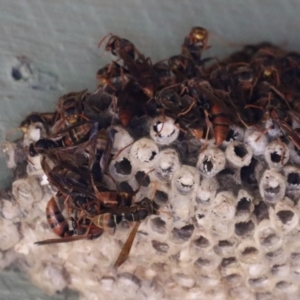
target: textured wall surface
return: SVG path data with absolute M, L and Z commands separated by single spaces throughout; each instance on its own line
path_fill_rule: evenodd
M 77 299 L 75 292 L 69 291 L 64 291 L 60 294 L 55 296 L 50 297 L 43 295 L 39 289 L 33 286 L 27 280 L 25 276 L 20 273 L 13 270 L 4 271 L 0 277 L 0 288 L 1 292 L 0 295 L 0 299 L 7 300 L 14 300 L 18 299 L 27 300 L 49 300 L 47 299 L 56 300 L 68 300 Z
M 33 0 L 18 1 L 0 0 L 0 99 L 1 103 L 0 114 L 0 141 L 4 140 L 6 132 L 17 125 L 30 111 L 45 111 L 52 109 L 58 96 L 66 92 L 88 88 L 92 91 L 95 87 L 95 74 L 98 68 L 109 60 L 109 56 L 97 48 L 98 41 L 109 32 L 128 38 L 144 53 L 156 60 L 161 60 L 180 51 L 180 45 L 184 36 L 192 26 L 199 25 L 207 28 L 213 33 L 210 43 L 213 47 L 208 55 L 223 55 L 234 49 L 228 45 L 232 42 L 241 44 L 254 43 L 265 40 L 280 44 L 289 49 L 296 50 L 300 48 L 298 35 L 300 6 L 300 2 L 295 0 L 282 1 L 278 0 L 231 0 L 227 1 L 217 0 L 204 1 L 200 0 L 149 0 L 145 1 L 129 0 L 118 1 L 88 0 L 59 1 Z M 14 294 L 18 290 L 10 288 L 5 282 L 14 280 L 10 272 L 2 275 L 0 282 L 2 295 L 7 295 L 3 299 L 18 299 L 20 294 Z M 0 183 L 2 187 L 8 183 L 9 171 L 2 166 L 0 172 Z M 23 77 L 16 81 L 11 75 L 12 67 L 23 67 Z M 18 281 L 18 289 L 26 289 L 22 284 Z M 1 166 L 5 163 L 4 157 L 0 157 Z M 41 299 L 33 296 L 27 299 Z

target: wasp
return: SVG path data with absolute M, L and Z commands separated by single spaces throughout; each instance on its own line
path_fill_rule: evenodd
M 56 113 L 40 113 L 34 112 L 29 115 L 20 123 L 19 127 L 10 129 L 6 135 L 6 139 L 8 140 L 14 132 L 21 131 L 25 135 L 27 135 L 27 139 L 32 140 L 38 140 L 41 136 L 44 137 L 48 136 L 52 127 L 54 123 Z
M 87 140 L 89 136 L 93 124 L 92 122 L 82 121 L 84 122 L 77 123 L 70 127 L 60 131 L 55 135 L 55 137 L 61 146 L 61 147 L 65 147 L 77 145 Z
M 51 198 L 48 202 L 46 208 L 46 213 L 47 221 L 52 231 L 58 236 L 62 238 L 58 239 L 50 239 L 42 241 L 37 242 L 34 244 L 42 245 L 56 243 L 61 243 L 74 241 L 79 240 L 86 238 L 92 239 L 100 236 L 103 232 L 103 230 L 95 226 L 81 216 L 77 218 L 77 213 L 74 218 L 69 218 L 72 222 L 73 230 L 70 230 L 69 224 L 63 215 L 55 199 L 56 197 L 59 201 L 63 197 L 62 193 L 58 192 L 56 196 Z
M 99 206 L 99 210 L 101 206 L 102 205 L 105 209 L 107 208 L 114 209 L 112 208 L 119 207 L 130 207 L 135 201 L 136 196 L 143 184 L 144 180 L 146 180 L 148 174 L 154 170 L 150 170 L 149 172 L 145 174 L 139 183 L 138 187 L 135 191 L 131 192 L 108 191 L 99 191 L 93 179 L 93 177 L 91 177 L 91 182 L 94 190 L 95 196 L 95 200 L 100 204 Z
M 140 112 L 140 108 L 141 104 L 143 104 L 145 96 L 145 94 L 143 93 L 139 93 L 139 91 L 132 91 L 133 86 L 130 84 L 119 94 L 118 99 L 118 117 L 120 122 L 124 127 L 128 127 L 130 123 L 134 116 L 138 117 L 141 113 Z M 138 97 L 140 100 L 138 104 L 136 100 Z
M 103 129 L 98 130 L 98 122 L 95 122 L 92 127 L 88 141 L 84 143 L 79 146 L 70 147 L 72 152 L 75 147 L 75 150 L 79 148 L 84 149 L 88 155 L 88 168 L 94 175 L 95 171 L 99 175 L 100 172 L 102 174 L 106 172 L 109 164 L 111 160 L 112 156 L 111 152 L 115 138 L 116 131 L 112 126 L 108 129 L 101 128 Z
M 158 108 L 159 109 L 162 110 L 162 113 L 170 114 L 172 116 L 176 118 L 179 113 L 181 113 L 189 107 L 178 93 L 177 89 L 173 88 L 165 88 L 160 91 L 155 95 L 154 99 L 157 107 L 156 112 Z
M 170 69 L 175 76 L 176 82 L 178 83 L 183 81 L 183 80 L 192 78 L 196 75 L 196 71 L 195 66 L 193 62 L 190 58 L 183 55 L 177 55 L 170 57 L 168 60 L 168 64 L 170 68 Z
M 252 70 L 248 64 L 243 64 L 242 62 L 241 66 L 236 69 L 233 73 L 233 77 L 235 78 L 236 82 L 237 85 L 241 86 L 242 90 L 246 91 L 251 90 L 252 92 L 254 85 L 255 87 L 256 81 L 254 71 Z
M 91 222 L 98 227 L 102 229 L 113 229 L 123 220 L 131 222 L 136 222 L 120 253 L 113 267 L 118 267 L 124 263 L 128 257 L 135 237 L 140 224 L 144 220 L 150 215 L 158 213 L 158 206 L 152 201 L 145 197 L 141 202 L 135 204 L 130 207 L 124 207 L 113 209 L 108 212 L 95 216 L 91 220 Z
M 106 51 L 110 51 L 112 54 L 117 56 L 123 60 L 124 67 L 128 70 L 130 76 L 137 82 L 144 93 L 150 98 L 152 98 L 157 88 L 158 83 L 158 79 L 151 62 L 149 58 L 145 58 L 136 48 L 131 42 L 127 40 L 111 34 L 109 34 L 110 37 L 107 42 L 105 48 Z M 107 36 L 98 43 L 100 47 L 102 43 Z
M 197 65 L 201 60 L 201 55 L 203 51 L 209 48 L 207 44 L 208 42 L 209 33 L 205 28 L 199 27 L 193 27 L 186 38 L 185 37 L 184 42 L 182 46 L 182 54 L 187 56 L 191 58 Z
M 102 171 L 105 172 L 110 161 L 111 156 L 111 152 L 114 140 L 114 135 L 109 132 L 105 129 L 98 130 L 98 123 L 96 122 L 93 126 L 90 135 L 89 139 L 87 143 L 87 147 L 89 160 L 89 170 L 93 169 L 95 162 L 99 162 L 99 165 Z
M 122 73 L 122 69 L 121 65 L 114 61 L 112 61 L 112 62 L 98 70 L 96 77 L 98 81 L 100 86 L 104 86 L 108 84 L 109 84 L 109 80 L 112 78 L 120 77 Z
M 79 123 L 59 132 L 56 136 L 50 135 L 48 139 L 41 139 L 36 142 L 31 144 L 29 148 L 31 156 L 35 156 L 38 154 L 44 154 L 50 149 L 54 148 L 67 147 L 77 145 L 87 140 L 91 129 L 93 124 L 90 122 L 82 122 L 84 123 Z M 51 138 L 52 137 L 56 140 L 52 140 Z
M 90 198 L 94 198 L 94 194 L 89 187 L 90 183 L 89 179 L 90 177 L 90 173 L 87 168 L 79 167 L 75 166 L 68 162 L 64 162 L 56 158 L 55 154 L 50 154 L 46 156 L 44 155 L 41 160 L 41 164 L 42 168 L 48 179 L 50 183 L 54 186 L 65 195 L 72 196 L 79 194 L 83 194 Z
M 55 113 L 33 113 L 28 116 L 21 122 L 19 128 L 24 132 L 22 133 L 26 133 L 30 125 L 37 123 L 41 123 L 44 127 L 47 133 L 49 133 L 50 129 L 53 125 L 55 116 Z
M 268 84 L 265 85 L 266 90 L 258 100 L 255 104 L 248 105 L 248 107 L 253 108 L 259 109 L 263 112 L 262 115 L 262 121 L 270 125 L 265 129 L 263 133 L 269 132 L 273 129 L 273 135 L 276 136 L 281 135 L 283 129 L 286 135 L 293 143 L 297 148 L 300 144 L 300 135 L 293 130 L 292 125 L 294 120 L 300 123 L 300 116 L 294 108 L 293 110 L 290 106 L 291 103 L 287 101 L 285 97 L 273 87 Z
M 108 211 L 100 214 L 91 218 L 92 223 L 99 227 L 104 229 L 109 228 L 113 228 L 117 226 L 123 219 L 130 222 L 140 222 L 147 218 L 149 215 L 154 214 L 158 211 L 157 205 L 152 201 L 145 197 L 141 202 L 137 202 L 130 206 L 111 207 Z
M 49 149 L 56 148 L 60 146 L 60 144 L 50 139 L 39 139 L 38 141 L 29 145 L 29 155 L 32 157 L 34 157 L 40 154 L 42 155 L 46 153 Z
M 158 82 L 158 90 L 160 90 L 165 87 L 175 84 L 175 77 L 172 76 L 170 66 L 166 63 L 163 61 L 159 61 L 161 62 L 158 62 L 153 65 L 153 69 L 156 74 L 156 75 Z
M 129 83 L 130 79 L 128 75 L 128 71 L 115 61 L 112 61 L 111 63 L 104 67 L 98 70 L 97 75 L 96 77 L 99 83 L 99 87 L 102 87 L 104 91 L 110 94 L 116 94 L 125 88 L 128 83 Z
M 158 87 L 159 81 L 158 77 L 154 70 L 151 62 L 150 59 L 145 59 L 144 57 L 140 58 L 137 60 L 133 60 L 129 57 L 127 57 L 125 53 L 123 56 L 124 63 L 125 65 L 128 69 L 130 74 L 135 80 L 137 82 L 141 89 L 148 98 L 152 98 Z
M 52 129 L 52 132 L 57 133 L 58 131 L 66 128 L 84 120 L 88 120 L 83 113 L 83 103 L 88 95 L 87 89 L 79 92 L 72 92 L 65 95 L 59 98 L 57 105 L 57 110 L 55 123 Z
M 123 54 L 119 52 L 123 52 L 132 59 L 135 60 L 137 56 L 142 56 L 139 52 L 135 47 L 133 43 L 132 43 L 128 40 L 124 38 L 121 38 L 111 33 L 109 33 L 109 34 L 103 37 L 98 44 L 99 49 L 100 48 L 102 44 L 107 37 L 109 37 L 107 42 L 105 46 L 105 51 L 110 51 L 113 55 L 123 59 L 122 55 Z
M 212 120 L 213 127 L 213 131 L 216 145 L 219 146 L 224 142 L 229 132 L 229 127 L 230 123 L 229 116 L 223 111 L 221 107 L 216 104 L 212 105 L 212 106 L 210 111 Z
M 226 98 L 226 94 L 221 91 L 213 89 L 208 81 L 201 79 L 197 78 L 193 78 L 183 83 L 183 91 L 187 91 L 187 93 L 195 100 L 191 105 L 198 105 L 196 106 L 204 111 L 206 125 L 208 129 L 212 127 L 214 132 L 215 144 L 219 147 L 226 138 L 229 131 L 229 124 L 234 120 L 229 120 L 232 115 L 226 104 L 228 102 Z M 206 135 L 206 139 L 208 138 L 209 130 L 207 130 Z
M 55 199 L 55 197 L 52 197 L 48 202 L 46 208 L 46 213 L 47 221 L 53 232 L 57 235 L 61 237 L 68 237 L 73 235 L 74 231 L 69 229 L 69 225 L 68 223 L 62 214 L 59 208 Z

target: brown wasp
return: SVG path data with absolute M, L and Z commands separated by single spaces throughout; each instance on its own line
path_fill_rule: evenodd
M 97 75 L 96 77 L 99 83 L 99 87 L 102 87 L 104 91 L 110 94 L 117 94 L 124 89 L 130 80 L 130 78 L 128 75 L 128 71 L 115 61 L 113 61 L 106 66 L 98 70 Z
M 7 132 L 6 136 L 6 140 L 10 140 L 9 139 L 14 132 L 20 131 L 24 134 L 29 134 L 30 136 L 30 130 L 33 129 L 38 129 L 40 132 L 39 136 L 41 137 L 45 137 L 49 135 L 52 127 L 53 126 L 56 114 L 54 113 L 40 113 L 34 112 L 29 115 L 20 123 L 19 127 L 15 128 L 13 128 Z
M 182 53 L 183 55 L 187 55 L 189 57 L 197 64 L 201 61 L 201 55 L 203 51 L 209 48 L 208 44 L 207 46 L 208 41 L 209 33 L 205 28 L 199 27 L 193 27 L 186 38 L 185 37 L 184 42 L 182 46 Z
M 163 61 L 159 61 L 161 62 L 158 62 L 153 65 L 153 69 L 156 74 L 158 81 L 158 90 L 160 90 L 165 87 L 175 84 L 175 77 L 172 76 L 170 66 L 166 63 Z
M 92 218 L 91 222 L 98 227 L 104 229 L 111 228 L 115 228 L 117 224 L 124 220 L 131 222 L 136 222 L 122 249 L 114 265 L 116 268 L 123 264 L 127 259 L 129 254 L 135 237 L 140 224 L 144 220 L 149 216 L 153 214 L 157 214 L 158 210 L 158 206 L 152 201 L 145 197 L 141 202 L 135 204 L 129 207 L 122 207 L 110 210 L 109 212 L 98 215 Z
M 192 60 L 188 57 L 184 55 L 177 55 L 170 57 L 168 60 L 168 64 L 173 74 L 175 75 L 176 81 L 178 83 L 182 82 L 183 80 L 192 78 L 196 75 L 196 71 L 195 66 Z
M 86 219 L 82 216 L 79 218 L 71 218 L 73 225 L 73 230 L 69 230 L 69 225 L 67 221 L 61 212 L 55 199 L 53 196 L 47 203 L 46 211 L 47 221 L 53 232 L 57 235 L 61 237 L 60 239 L 50 239 L 34 243 L 38 245 L 43 245 L 57 243 L 61 243 L 70 242 L 87 238 L 91 239 L 99 237 L 104 231 L 98 227 L 94 225 L 89 221 L 87 223 Z M 62 195 L 59 191 L 57 194 L 57 198 L 62 197 Z
M 28 116 L 21 122 L 19 128 L 24 132 L 22 133 L 26 133 L 30 125 L 36 123 L 41 123 L 44 127 L 47 133 L 51 132 L 50 131 L 50 128 L 53 126 L 55 117 L 55 113 L 33 113 Z
M 88 121 L 87 117 L 84 116 L 83 111 L 83 103 L 88 94 L 87 89 L 79 92 L 72 92 L 65 95 L 59 98 L 57 106 L 57 110 L 55 123 L 52 129 L 52 132 L 57 133 L 59 130 L 64 129 L 77 123 L 78 122 L 82 122 L 83 120 Z
M 109 33 L 101 39 L 99 43 L 98 44 L 99 49 L 104 41 L 104 40 L 108 38 L 108 40 L 105 46 L 105 51 L 110 51 L 113 55 L 117 56 L 122 59 L 123 59 L 122 55 L 124 53 L 132 59 L 135 60 L 137 56 L 142 56 L 132 43 L 128 40 Z
M 218 147 L 226 138 L 229 131 L 229 126 L 232 121 L 230 118 L 233 115 L 228 108 L 226 104 L 228 102 L 226 94 L 222 91 L 213 89 L 208 81 L 198 78 L 193 78 L 183 83 L 183 92 L 187 92 L 194 100 L 194 104 L 204 112 L 205 117 L 205 121 L 208 129 L 212 127 L 215 139 L 215 143 Z M 206 140 L 208 137 L 209 129 L 206 134 Z
M 144 93 L 150 98 L 152 98 L 157 88 L 158 83 L 158 79 L 151 62 L 149 58 L 145 58 L 135 47 L 131 42 L 127 40 L 111 34 L 109 34 L 109 38 L 107 44 L 106 42 L 105 50 L 110 52 L 114 55 L 118 56 L 123 62 L 124 66 L 128 71 L 130 76 L 137 82 Z M 103 42 L 107 36 L 99 42 L 99 48 Z

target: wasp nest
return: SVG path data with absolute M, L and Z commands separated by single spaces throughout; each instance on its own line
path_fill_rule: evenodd
M 298 74 L 300 67 L 300 54 L 286 51 L 268 43 L 248 46 L 224 60 L 209 66 L 201 53 L 208 48 L 208 33 L 204 28 L 194 27 L 184 40 L 181 54 L 155 64 L 141 54 L 130 41 L 113 35 L 108 35 L 105 49 L 118 58 L 99 70 L 97 76 L 99 86 L 94 93 L 83 91 L 66 94 L 58 100 L 56 111 L 52 113 L 32 113 L 19 125 L 24 135 L 20 141 L 3 143 L 2 150 L 7 156 L 7 167 L 15 169 L 15 179 L 10 190 L 1 192 L 0 241 L 0 269 L 16 261 L 28 275 L 31 281 L 49 294 L 69 288 L 79 291 L 81 299 L 237 299 L 300 299 L 300 259 L 299 219 L 300 171 L 300 138 L 299 127 L 300 115 Z

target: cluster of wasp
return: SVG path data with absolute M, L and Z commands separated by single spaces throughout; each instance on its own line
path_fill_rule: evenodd
M 40 245 L 98 238 L 105 230 L 112 231 L 122 222 L 135 223 L 132 230 L 115 264 L 119 266 L 126 260 L 140 223 L 150 215 L 159 213 L 159 202 L 147 197 L 136 199 L 140 189 L 149 186 L 149 175 L 165 181 L 172 168 L 160 169 L 160 175 L 151 163 L 159 150 L 172 146 L 179 153 L 181 164 L 195 165 L 194 154 L 198 155 L 210 145 L 222 148 L 225 143 L 236 140 L 235 127 L 254 128 L 261 132 L 257 140 L 266 135 L 283 143 L 292 142 L 296 153 L 300 153 L 300 98 L 300 53 L 286 52 L 280 48 L 268 43 L 247 46 L 222 61 L 212 58 L 202 58 L 203 52 L 209 48 L 208 42 L 209 32 L 202 27 L 194 27 L 184 39 L 181 54 L 154 64 L 136 49 L 129 40 L 110 34 L 100 41 L 99 47 L 105 45 L 105 49 L 116 58 L 97 72 L 98 89 L 93 93 L 83 91 L 66 94 L 58 100 L 56 111 L 52 113 L 32 113 L 19 125 L 26 134 L 34 127 L 38 132 L 26 146 L 30 163 L 38 156 L 43 171 L 51 185 L 57 189 L 57 194 L 48 202 L 46 212 L 49 225 L 59 238 L 36 242 Z M 126 182 L 119 179 L 131 173 L 132 165 L 128 159 L 118 160 L 122 152 L 130 153 L 133 158 L 149 165 L 135 174 L 136 186 L 135 190 Z M 202 169 L 208 173 L 212 167 L 210 161 L 206 160 Z M 157 145 L 157 149 L 148 145 L 151 138 Z M 135 144 L 136 140 L 140 142 L 141 151 Z M 276 158 L 279 162 L 284 158 L 277 154 Z M 66 212 L 63 216 L 60 206 L 64 207 Z M 112 175 L 112 161 L 116 176 Z M 183 181 L 182 186 L 190 184 Z

